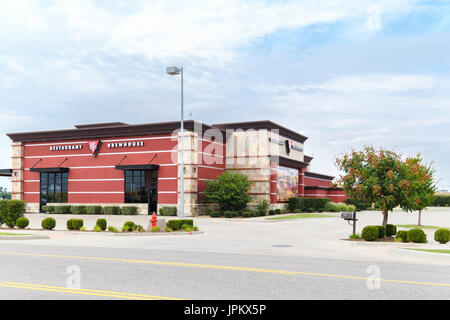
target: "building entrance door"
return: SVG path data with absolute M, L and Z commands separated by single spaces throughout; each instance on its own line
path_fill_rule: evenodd
M 157 197 L 158 169 L 150 169 L 148 170 L 125 170 L 125 203 L 147 203 L 148 207 L 148 214 L 151 214 L 157 210 Z

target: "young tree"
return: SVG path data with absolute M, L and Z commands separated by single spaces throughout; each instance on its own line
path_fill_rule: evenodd
M 248 202 L 252 199 L 248 194 L 251 188 L 252 182 L 249 182 L 247 176 L 243 174 L 230 172 L 225 172 L 218 176 L 216 180 L 210 180 L 206 181 L 206 188 L 203 193 L 203 198 L 205 202 L 211 202 L 218 203 L 222 211 L 223 210 L 227 210 L 236 211 L 245 208 Z
M 430 164 L 428 166 L 422 163 L 422 159 L 420 153 L 415 157 L 406 159 L 405 163 L 407 176 L 404 183 L 399 186 L 405 189 L 403 193 L 404 197 L 401 204 L 402 209 L 406 211 L 412 211 L 417 210 L 419 211 L 418 220 L 418 225 L 421 226 L 421 214 L 423 209 L 433 203 L 434 199 L 434 195 L 437 189 L 436 184 L 433 177 L 434 171 Z
M 402 160 L 400 155 L 392 151 L 380 149 L 376 150 L 372 147 L 366 147 L 360 151 L 353 151 L 336 159 L 336 166 L 345 174 L 340 177 L 339 181 L 348 197 L 354 201 L 362 201 L 370 203 L 374 203 L 376 208 L 380 208 L 383 215 L 383 226 L 386 226 L 388 219 L 388 212 L 393 210 L 394 207 L 398 206 L 405 197 L 404 195 L 405 189 L 400 186 L 406 183 L 406 168 Z

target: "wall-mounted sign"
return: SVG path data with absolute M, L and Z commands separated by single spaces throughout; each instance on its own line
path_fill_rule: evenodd
M 288 142 L 290 147 L 290 148 L 297 151 L 303 152 L 303 148 L 300 147 L 295 145 L 291 142 L 289 144 L 289 140 L 285 140 L 283 143 L 283 141 L 272 138 L 269 138 L 269 142 L 272 142 L 280 145 L 284 145 L 286 146 L 286 150 L 289 155 L 290 151 L 288 151 Z
M 82 145 L 61 145 L 59 146 L 50 146 L 50 151 L 68 150 L 80 150 L 82 149 Z
M 96 140 L 98 141 L 89 141 L 88 143 L 91 151 L 95 158 L 96 157 L 100 149 L 100 147 L 102 143 L 100 140 Z
M 142 141 L 134 141 L 132 142 L 126 142 L 108 143 L 107 146 L 109 148 L 113 148 L 130 147 L 140 147 L 144 146 L 144 142 Z
M 285 143 L 281 141 L 276 139 L 270 138 L 269 137 L 269 142 L 272 142 L 277 144 L 282 145 Z
M 291 144 L 291 148 L 298 151 L 303 152 L 303 148 L 297 146 L 293 144 Z

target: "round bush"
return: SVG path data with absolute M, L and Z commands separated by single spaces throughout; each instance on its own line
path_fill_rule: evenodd
M 247 211 L 243 211 L 241 214 L 243 218 L 247 218 L 251 217 L 251 212 Z
M 107 223 L 106 219 L 98 219 L 96 222 L 96 226 L 99 226 L 103 232 L 104 231 L 105 231 L 107 227 Z
M 397 228 L 396 226 L 391 224 L 387 224 L 386 227 L 386 236 L 392 236 L 396 234 L 397 232 Z
M 408 242 L 407 236 L 408 232 L 403 230 L 402 231 L 398 231 L 396 234 L 396 239 L 401 239 L 401 241 L 406 243 L 407 242 Z
M 233 212 L 231 211 L 225 211 L 224 213 L 224 217 L 227 218 L 232 218 L 233 216 Z
M 367 241 L 373 241 L 377 239 L 379 235 L 379 230 L 377 226 L 367 226 L 363 228 L 361 235 L 362 238 Z
M 439 229 L 435 232 L 434 236 L 434 240 L 442 244 L 444 244 L 450 241 L 450 230 L 448 229 Z
M 46 229 L 47 230 L 51 230 L 56 226 L 56 222 L 54 218 L 49 218 L 51 217 L 43 219 L 41 224 L 42 228 Z
M 281 209 L 275 209 L 275 214 L 278 214 L 276 215 L 281 214 Z
M 386 230 L 384 226 L 376 226 L 378 229 L 378 238 L 384 238 L 386 234 Z
M 69 219 L 66 224 L 68 230 L 80 230 L 83 225 L 84 224 L 82 219 Z
M 212 211 L 210 215 L 210 217 L 212 217 L 217 218 L 215 217 L 220 217 L 222 216 L 222 212 L 220 211 Z
M 16 226 L 19 228 L 25 228 L 29 225 L 29 221 L 28 219 L 24 217 L 21 217 L 16 220 Z
M 269 210 L 268 214 L 271 215 L 275 215 L 275 210 Z
M 408 231 L 408 233 L 407 238 L 409 242 L 420 243 L 426 243 L 427 241 L 425 232 L 422 229 L 416 228 Z

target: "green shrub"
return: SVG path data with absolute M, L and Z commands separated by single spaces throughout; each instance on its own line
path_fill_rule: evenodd
M 54 213 L 55 211 L 55 206 L 51 205 L 43 205 L 42 207 L 42 211 L 46 213 Z
M 281 209 L 276 209 L 274 210 L 276 215 L 281 214 Z
M 224 213 L 224 217 L 227 218 L 232 218 L 234 213 L 231 211 L 225 211 Z
M 165 232 L 173 232 L 173 230 L 169 227 L 166 226 L 165 228 Z
M 116 215 L 120 214 L 120 207 L 116 206 L 106 206 L 108 207 L 103 207 L 102 212 L 106 215 Z
M 97 232 L 101 232 L 104 231 L 100 226 L 96 225 L 95 224 L 93 231 Z
M 239 212 L 233 212 L 232 217 L 234 218 L 235 217 L 239 217 L 240 213 L 239 215 Z
M 210 216 L 214 218 L 219 217 L 221 217 L 223 215 L 221 211 L 215 210 L 217 211 L 212 211 L 210 215 Z
M 108 226 L 108 230 L 109 232 L 113 232 L 116 233 L 120 231 L 116 228 L 117 227 L 112 226 Z
M 250 217 L 255 217 L 259 216 L 258 212 L 254 211 L 250 211 Z
M 86 206 L 77 206 L 79 205 L 75 206 L 76 205 L 72 206 L 71 205 L 70 212 L 70 213 L 75 214 L 86 214 Z
M 450 241 L 450 230 L 448 229 L 439 229 L 435 232 L 434 236 L 434 240 L 442 244 L 444 244 Z
M 374 241 L 378 238 L 379 234 L 379 230 L 377 226 L 367 226 L 363 228 L 361 235 L 362 238 L 367 241 Z
M 403 242 L 408 242 L 408 232 L 404 230 L 403 230 L 396 232 L 396 238 L 394 239 L 399 239 Z
M 56 226 L 56 222 L 54 218 L 49 217 L 44 219 L 43 219 L 41 223 L 42 228 L 47 230 L 51 230 Z
M 132 230 L 138 232 L 144 232 L 145 230 L 142 225 L 136 224 L 134 225 Z M 158 228 L 160 227 L 155 227 Z
M 68 230 L 80 230 L 81 227 L 82 229 L 84 222 L 83 224 L 83 219 L 69 219 L 66 224 Z
M 348 205 L 354 205 L 355 207 L 358 211 L 365 210 L 366 210 L 372 206 L 372 204 L 368 202 L 365 202 L 360 200 L 346 199 L 345 202 Z
M 192 231 L 192 227 L 190 225 L 186 224 L 182 224 L 180 228 L 182 230 L 187 232 L 191 232 Z
M 194 226 L 192 230 L 195 231 L 199 231 L 198 227 L 196 226 Z
M 386 227 L 386 236 L 390 237 L 391 236 L 395 235 L 397 232 L 397 228 L 396 226 L 391 224 L 387 224 Z
M 159 232 L 160 231 L 160 227 L 156 226 L 157 227 L 152 227 L 151 231 L 154 232 Z
M 433 206 L 448 207 L 450 206 L 450 195 L 435 195 L 434 197 Z
M 165 216 L 176 216 L 177 214 L 177 207 L 163 207 L 159 209 L 159 211 L 160 215 Z
M 69 205 L 63 205 L 59 206 L 55 206 L 55 213 L 58 214 L 67 214 L 71 213 L 71 206 Z
M 9 200 L 5 199 L 0 201 L 0 222 L 5 224 L 11 228 L 13 228 L 16 224 L 16 220 L 21 217 L 22 217 L 25 211 L 25 201 L 19 200 Z
M 247 211 L 242 211 L 241 215 L 243 218 L 247 218 L 251 217 L 251 212 Z
M 102 219 L 104 218 L 100 219 L 97 219 L 96 223 L 97 224 L 95 225 L 100 227 L 102 231 L 105 231 L 107 227 L 107 223 L 106 219 Z
M 29 220 L 27 218 L 23 217 L 19 217 L 16 221 L 16 225 L 18 228 L 22 228 L 22 229 L 27 227 L 29 224 Z
M 270 215 L 275 215 L 275 210 L 269 210 L 268 213 Z
M 264 200 L 260 200 L 257 205 L 257 211 L 260 217 L 261 216 L 266 216 L 268 209 L 269 211 L 270 203 L 267 199 L 262 199 Z
M 304 208 L 304 198 L 296 197 L 293 197 L 289 198 L 288 209 L 292 212 L 296 212 L 294 211 L 299 210 L 300 213 Z
M 175 231 L 180 229 L 183 224 L 186 224 L 190 226 L 191 227 L 193 227 L 193 220 L 191 219 L 175 219 L 167 221 L 166 226 L 170 228 Z
M 376 226 L 378 229 L 378 238 L 384 238 L 386 234 L 386 230 L 384 226 Z
M 136 215 L 138 214 L 137 207 L 135 206 L 125 206 L 121 208 L 121 214 L 124 215 Z
M 348 237 L 351 239 L 359 239 L 362 237 L 358 234 L 352 234 Z
M 248 193 L 252 185 L 252 182 L 248 181 L 248 176 L 241 173 L 225 171 L 214 180 L 207 180 L 205 189 L 203 192 L 203 198 L 205 202 L 218 203 L 221 210 L 237 211 L 245 208 L 248 202 L 252 200 L 251 196 Z
M 313 208 L 308 208 L 306 211 L 306 212 L 311 213 L 313 213 Z
M 94 214 L 99 215 L 97 214 L 102 214 L 102 207 L 100 206 L 86 206 L 86 213 L 89 214 Z
M 408 231 L 407 238 L 409 242 L 420 243 L 426 243 L 427 241 L 425 232 L 421 229 L 417 228 L 415 228 Z

